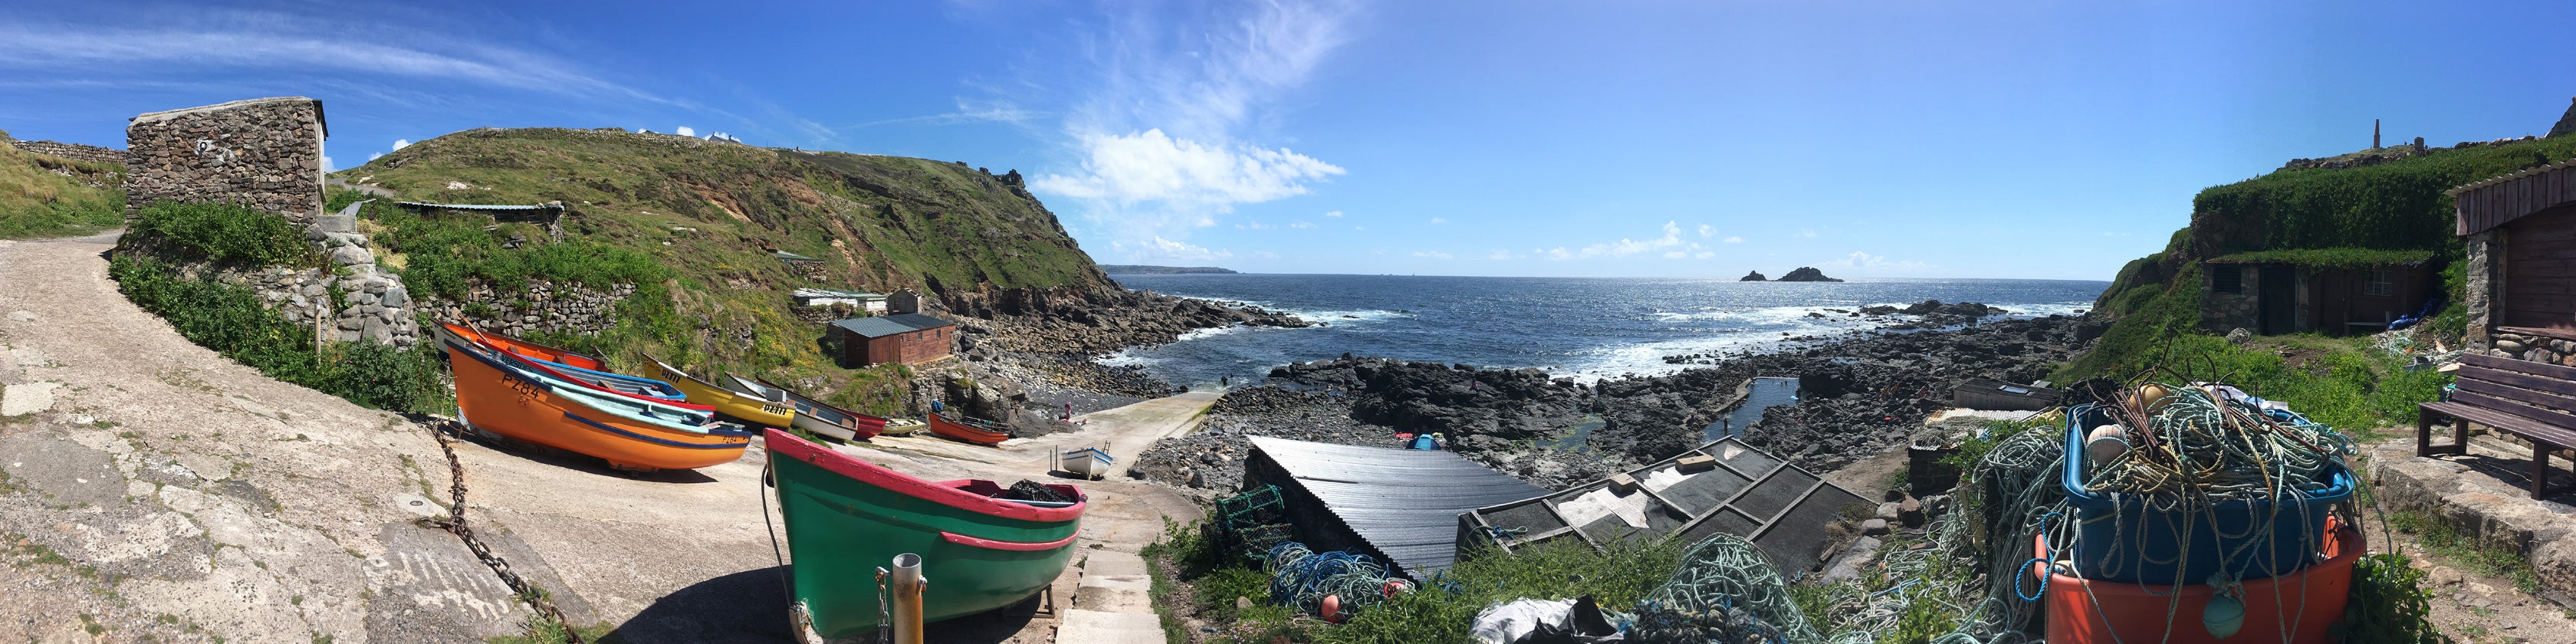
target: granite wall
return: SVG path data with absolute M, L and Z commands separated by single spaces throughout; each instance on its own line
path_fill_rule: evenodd
M 301 96 L 245 100 L 207 106 L 143 114 L 133 118 L 128 130 L 127 216 L 132 217 L 142 208 L 160 200 L 226 203 L 280 215 L 297 224 L 309 224 L 322 214 L 323 196 L 322 142 L 327 135 L 321 102 Z
M 621 284 L 609 289 L 593 289 L 577 284 L 558 284 L 542 279 L 529 280 L 526 292 L 502 291 L 478 282 L 470 287 L 463 302 L 437 301 L 428 308 L 439 321 L 471 324 L 485 330 L 517 335 L 540 331 L 586 335 L 595 334 L 616 324 L 615 308 L 636 291 L 632 284 Z
M 94 146 L 45 141 L 0 140 L 0 144 L 12 146 L 22 151 L 78 161 L 97 163 L 112 163 L 122 165 L 127 163 L 126 151 Z

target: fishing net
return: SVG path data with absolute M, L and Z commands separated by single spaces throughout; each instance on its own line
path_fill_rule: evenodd
M 1777 568 L 1750 541 L 1723 532 L 1692 547 L 1670 579 L 1638 604 L 1630 638 L 1650 644 L 1674 644 L 1784 642 L 1791 644 L 1815 644 L 1823 639 L 1797 607 Z
M 1929 525 L 1927 543 L 1892 543 L 1883 559 L 1885 587 L 1874 591 L 1857 584 L 1842 584 L 1813 589 L 1833 626 L 1822 639 L 1833 644 L 1860 644 L 1897 631 L 1909 611 L 1955 618 L 1954 626 L 1934 640 L 1938 644 L 2014 644 L 2035 640 L 2039 591 L 2031 587 L 2028 570 L 2034 557 L 2031 535 L 2043 529 L 2064 532 L 2064 522 L 2052 517 L 2063 513 L 2065 493 L 2057 483 L 2064 451 L 2062 430 L 2039 429 L 2005 437 L 1969 468 L 1951 495 L 1951 509 Z
M 1021 480 L 1011 485 L 1000 497 L 1004 499 L 1058 503 L 1071 503 L 1078 499 L 1060 492 L 1053 488 L 1041 483 L 1029 480 Z
M 1387 568 L 1366 555 L 1348 551 L 1313 552 L 1302 544 L 1291 541 L 1278 543 L 1266 554 L 1264 571 L 1271 575 L 1270 594 L 1273 605 L 1293 607 L 1311 615 L 1326 616 L 1322 604 L 1325 597 L 1337 597 L 1339 615 L 1346 617 L 1380 604 L 1410 585 L 1405 581 L 1389 578 Z

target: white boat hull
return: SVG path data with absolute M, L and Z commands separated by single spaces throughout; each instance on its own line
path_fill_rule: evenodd
M 1108 455 L 1092 450 L 1073 451 L 1062 454 L 1061 466 L 1064 471 L 1096 480 L 1105 477 L 1111 469 L 1112 459 Z

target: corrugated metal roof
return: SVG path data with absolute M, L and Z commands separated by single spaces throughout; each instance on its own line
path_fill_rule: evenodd
M 1453 452 L 1362 447 L 1251 436 L 1253 448 L 1276 464 L 1360 538 L 1417 579 L 1454 564 L 1458 514 L 1479 508 L 1543 496 L 1549 491 L 1469 461 Z
M 826 289 L 801 288 L 791 292 L 795 297 L 826 298 L 882 299 L 888 296 L 883 294 L 832 290 Z
M 396 206 L 414 209 L 435 209 L 491 212 L 500 211 L 511 212 L 518 211 L 563 210 L 564 206 L 559 202 L 531 205 L 450 204 L 445 204 L 414 202 L 397 202 Z
M 930 316 L 914 313 L 904 313 L 891 315 L 833 321 L 832 324 L 864 337 L 875 338 L 954 325 L 949 322 Z
M 821 261 L 815 258 L 785 251 L 772 251 L 773 255 L 783 260 L 796 261 Z

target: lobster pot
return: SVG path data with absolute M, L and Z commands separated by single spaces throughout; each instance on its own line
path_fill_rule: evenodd
M 2077 527 L 2073 550 L 2077 576 L 2087 580 L 2152 584 L 2201 583 L 2222 570 L 2242 580 L 2264 579 L 2294 572 L 2310 565 L 2317 558 L 2331 506 L 2348 498 L 2355 487 L 2352 475 L 2337 461 L 2326 472 L 2329 488 L 2305 497 L 2226 502 L 2198 512 L 2180 512 L 2154 507 L 2143 497 L 2121 494 L 2096 494 L 2083 488 L 2088 462 L 2083 448 L 2087 429 L 2109 422 L 2099 409 L 2087 405 L 2070 414 L 2062 482 Z

